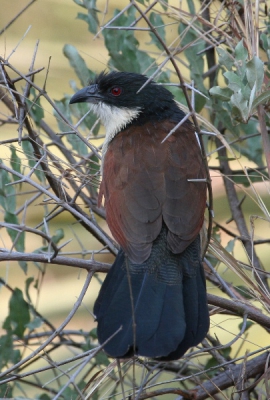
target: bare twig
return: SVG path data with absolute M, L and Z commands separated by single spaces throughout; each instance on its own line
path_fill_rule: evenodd
M 38 0 L 31 0 L 20 12 L 15 15 L 15 17 L 13 17 L 5 27 L 1 30 L 0 31 L 0 35 L 4 33 L 20 16 L 35 2 Z

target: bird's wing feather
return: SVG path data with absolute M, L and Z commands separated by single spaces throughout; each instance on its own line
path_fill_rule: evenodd
M 175 123 L 166 121 L 155 125 L 152 121 L 142 126 L 132 126 L 121 132 L 112 140 L 104 157 L 103 174 L 103 180 L 100 192 L 100 199 L 104 195 L 107 221 L 113 235 L 132 261 L 139 263 L 147 259 L 150 254 L 152 243 L 158 235 L 164 222 L 168 228 L 168 245 L 174 253 L 180 253 L 194 240 L 200 230 L 203 223 L 203 218 L 206 201 L 206 182 L 188 182 L 188 179 L 198 179 L 205 178 L 205 171 L 202 160 L 200 149 L 191 124 L 189 123 L 184 124 L 162 143 L 162 141 L 175 125 Z

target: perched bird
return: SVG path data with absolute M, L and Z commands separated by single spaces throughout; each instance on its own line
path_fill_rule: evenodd
M 209 328 L 209 316 L 207 307 L 205 277 L 201 260 L 200 231 L 203 225 L 206 202 L 206 173 L 193 125 L 187 119 L 179 128 L 175 126 L 186 116 L 175 101 L 170 91 L 152 81 L 145 85 L 147 77 L 139 74 L 124 72 L 111 72 L 98 75 L 95 81 L 72 96 L 70 103 L 88 102 L 94 113 L 100 118 L 107 131 L 102 152 L 102 181 L 99 193 L 99 205 L 104 200 L 107 222 L 111 231 L 121 248 L 102 286 L 94 307 L 94 313 L 98 322 L 97 333 L 101 344 L 107 341 L 103 349 L 111 356 L 121 358 L 137 355 L 166 360 L 178 359 L 191 347 L 201 342 Z

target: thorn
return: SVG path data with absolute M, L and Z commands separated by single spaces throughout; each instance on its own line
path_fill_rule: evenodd
M 237 205 L 237 207 L 240 207 L 243 203 L 246 198 L 246 195 L 244 195 L 241 200 L 240 199 Z M 231 216 L 232 217 L 228 219 L 225 223 L 228 224 L 234 220 L 235 219 Z
M 232 217 L 230 218 L 226 221 L 224 222 L 227 224 L 228 224 L 234 220 L 234 218 Z
M 177 129 L 193 114 L 190 111 L 177 125 L 173 128 L 161 142 L 162 145 Z
M 207 178 L 203 178 L 201 179 L 187 179 L 188 182 L 207 182 Z
M 203 130 L 202 131 L 201 129 L 200 134 L 205 135 L 209 135 L 216 136 L 216 133 Z

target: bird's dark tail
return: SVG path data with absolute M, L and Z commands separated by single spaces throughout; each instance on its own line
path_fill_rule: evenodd
M 132 264 L 121 249 L 102 286 L 94 307 L 94 311 L 98 324 L 98 337 L 101 344 L 111 337 L 104 347 L 105 351 L 111 356 L 120 358 L 129 357 L 134 354 L 164 360 L 172 360 L 180 358 L 189 348 L 198 344 L 206 335 L 209 328 L 209 317 L 206 298 L 206 291 L 204 273 L 200 258 L 200 240 L 199 236 L 187 248 L 183 253 L 177 255 L 172 253 L 167 247 L 166 232 L 164 228 L 154 243 L 151 255 L 143 264 Z M 121 326 L 122 328 L 115 336 L 114 334 Z

